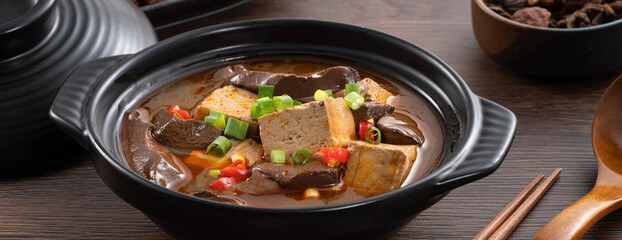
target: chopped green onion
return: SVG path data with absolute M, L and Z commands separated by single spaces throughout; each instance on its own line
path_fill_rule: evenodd
M 213 169 L 209 171 L 208 174 L 210 176 L 214 178 L 219 178 L 220 170 L 214 169 Z
M 224 129 L 226 125 L 226 115 L 223 113 L 218 111 L 212 110 L 210 110 L 210 114 L 204 118 L 204 121 L 210 125 L 220 129 Z
M 299 100 L 294 100 L 294 104 L 292 105 L 297 106 L 302 105 L 302 102 L 298 101 Z
M 275 111 L 273 99 L 267 98 L 269 97 L 265 97 L 257 100 L 257 104 L 258 104 L 260 110 L 260 114 L 263 115 L 271 113 Z
M 352 92 L 356 92 L 359 96 L 360 94 L 360 86 L 361 85 L 353 83 L 355 84 L 346 84 L 345 87 L 345 95 L 347 95 Z
M 258 88 L 258 99 L 266 97 L 271 98 L 273 97 L 274 90 L 275 88 L 274 86 L 260 85 Z
M 293 99 L 289 96 L 275 96 L 277 97 L 273 97 L 273 99 L 274 105 L 276 110 L 282 110 L 288 108 L 290 108 L 294 106 Z
M 212 155 L 219 157 L 221 157 L 225 156 L 232 146 L 230 141 L 225 137 L 221 136 L 217 138 L 208 146 L 206 151 Z M 233 118 L 228 118 L 231 119 Z
M 293 153 L 291 158 L 292 162 L 296 165 L 303 165 L 307 164 L 310 160 L 310 152 L 301 148 Z M 302 161 L 298 162 L 296 157 L 300 152 L 304 157 Z
M 324 90 L 324 92 L 329 96 L 327 97 L 332 97 L 333 95 L 332 90 L 328 89 L 330 90 Z
M 244 121 L 239 120 L 234 118 L 229 118 L 225 129 L 224 131 L 224 135 L 231 138 L 235 138 L 240 140 L 244 140 L 246 138 L 246 134 L 248 129 L 249 123 Z
M 351 92 L 345 96 L 344 99 L 344 100 L 348 107 L 349 107 L 353 110 L 356 110 L 360 108 L 363 104 L 365 100 L 365 99 L 355 92 Z
M 278 163 L 285 163 L 285 155 L 284 151 L 278 150 L 272 150 L 271 153 L 270 157 L 273 162 Z
M 369 128 L 368 128 L 365 134 L 365 138 L 367 142 L 374 144 L 379 144 L 381 141 L 381 134 L 380 130 L 376 127 L 371 127 Z M 369 135 L 370 137 L 370 133 L 373 131 L 377 133 L 377 136 L 374 141 L 370 140 Z
M 317 101 L 319 101 L 327 97 L 328 97 L 328 95 L 325 91 L 321 90 L 317 90 L 314 94 L 314 99 Z
M 261 113 L 259 105 L 257 103 L 253 103 L 253 104 L 250 111 L 251 119 L 253 120 L 257 120 L 261 115 Z

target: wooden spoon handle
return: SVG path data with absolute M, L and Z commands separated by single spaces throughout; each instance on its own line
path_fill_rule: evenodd
M 548 240 L 561 239 L 569 239 L 576 240 L 580 239 L 587 230 L 597 221 L 609 213 L 621 207 L 619 198 L 622 193 L 619 188 L 610 186 L 595 186 L 590 192 L 574 203 L 563 210 L 550 221 L 537 233 L 533 239 L 544 239 Z

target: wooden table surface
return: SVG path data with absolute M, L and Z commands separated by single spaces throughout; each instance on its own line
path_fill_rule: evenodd
M 561 176 L 548 192 L 515 230 L 509 239 L 529 239 L 557 213 L 589 191 L 594 183 L 597 171 L 590 139 L 591 121 L 600 97 L 606 88 L 621 72 L 602 75 L 583 80 L 546 81 L 522 76 L 493 61 L 481 51 L 474 37 L 471 25 L 469 0 L 352 0 L 343 1 L 323 0 L 253 0 L 243 5 L 174 29 L 163 30 L 159 34 L 164 38 L 192 28 L 233 21 L 262 18 L 302 18 L 328 20 L 358 25 L 382 31 L 404 39 L 423 47 L 447 62 L 467 83 L 475 94 L 496 102 L 512 110 L 518 117 L 517 133 L 512 147 L 500 168 L 490 176 L 454 190 L 438 203 L 425 211 L 391 239 L 468 239 L 474 236 L 526 185 L 539 174 L 549 175 L 556 167 L 564 168 Z M 140 212 L 121 200 L 105 186 L 96 173 L 85 151 L 75 151 L 60 159 L 52 159 L 46 164 L 25 174 L 0 178 L 0 239 L 29 237 L 40 238 L 170 239 L 167 235 Z M 616 211 L 599 221 L 587 233 L 583 239 L 622 239 L 622 211 Z

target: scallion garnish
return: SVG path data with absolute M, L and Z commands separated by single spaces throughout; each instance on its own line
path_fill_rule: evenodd
M 213 169 L 209 171 L 208 174 L 210 176 L 214 178 L 219 178 L 220 170 L 214 169 Z
M 317 90 L 314 94 L 314 100 L 319 101 L 327 97 L 328 97 L 328 95 L 325 91 L 321 90 Z
M 345 95 L 347 95 L 352 92 L 356 92 L 359 96 L 360 94 L 360 84 L 350 83 L 345 85 Z
M 218 111 L 212 110 L 210 110 L 210 114 L 204 118 L 204 121 L 210 125 L 215 127 L 217 128 L 224 129 L 226 125 L 226 115 L 223 113 Z
M 294 103 L 293 105 L 296 106 L 302 105 L 302 102 L 298 101 L 299 100 L 294 100 L 293 104 Z
M 303 149 L 299 149 L 293 153 L 291 158 L 292 162 L 296 165 L 303 165 L 307 164 L 310 160 L 310 158 L 311 156 L 309 151 Z M 303 157 L 304 157 L 302 161 L 298 161 L 297 158 L 297 157 L 299 153 L 303 155 Z
M 253 120 L 257 120 L 261 115 L 260 108 L 258 104 L 257 103 L 253 103 L 251 107 L 250 113 L 252 121 Z
M 344 100 L 348 107 L 349 107 L 353 110 L 356 110 L 360 108 L 363 104 L 365 100 L 365 99 L 355 92 L 349 92 L 344 98 Z
M 371 127 L 369 128 L 368 128 L 365 134 L 365 138 L 367 142 L 374 144 L 379 144 L 381 141 L 381 134 L 380 130 L 376 127 Z M 374 141 L 370 140 L 370 138 L 369 137 L 371 132 L 376 132 L 377 134 L 377 136 Z
M 332 90 L 328 89 L 330 90 L 324 90 L 324 92 L 327 92 L 325 93 L 329 96 L 327 97 L 332 97 L 333 95 Z
M 270 157 L 273 162 L 278 163 L 285 163 L 285 155 L 284 151 L 278 150 L 272 150 L 271 153 Z
M 208 146 L 206 151 L 210 154 L 218 157 L 222 157 L 226 155 L 226 154 L 232 146 L 230 141 L 225 137 L 224 136 L 220 136 L 217 138 Z M 231 119 L 233 118 L 228 118 Z
M 275 109 L 273 99 L 267 98 L 269 97 L 265 97 L 257 100 L 257 104 L 258 104 L 260 110 L 260 114 L 263 115 L 271 113 L 275 111 Z
M 274 86 L 260 85 L 258 88 L 258 99 L 266 97 L 271 98 L 273 97 L 274 90 L 275 88 Z
M 229 118 L 225 129 L 224 131 L 224 135 L 231 138 L 235 138 L 240 140 L 244 140 L 246 138 L 246 134 L 248 129 L 249 123 L 244 121 L 239 120 L 234 118 Z
M 277 97 L 273 97 L 274 106 L 276 110 L 282 110 L 284 109 L 293 107 L 294 105 L 293 99 L 289 96 L 275 96 Z

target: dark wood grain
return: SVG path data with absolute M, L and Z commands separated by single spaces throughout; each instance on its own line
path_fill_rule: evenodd
M 343 1 L 321 0 L 253 0 L 241 6 L 198 21 L 192 22 L 178 28 L 161 31 L 160 36 L 164 38 L 195 28 L 232 21 L 262 18 L 307 18 L 343 22 L 380 30 L 412 42 L 428 50 L 445 61 L 461 75 L 475 93 L 507 107 L 518 116 L 518 128 L 514 143 L 502 166 L 489 177 L 456 189 L 435 205 L 425 211 L 391 239 L 471 239 L 538 174 L 548 174 L 558 167 L 563 168 L 563 172 L 557 181 L 512 234 L 509 239 L 530 239 L 547 222 L 561 210 L 578 199 L 590 190 L 595 180 L 597 171 L 590 139 L 591 121 L 600 97 L 606 88 L 620 73 L 612 73 L 583 80 L 545 81 L 523 76 L 494 62 L 479 49 L 471 28 L 469 1 L 459 0 L 355 0 Z M 102 183 L 90 162 L 86 151 L 68 152 L 66 158 L 53 159 L 32 173 L 0 178 L 0 239 L 26 237 L 43 238 L 170 239 L 167 235 L 152 223 L 140 212 L 118 198 Z M 622 211 L 616 211 L 597 222 L 586 234 L 584 239 L 622 239 Z

